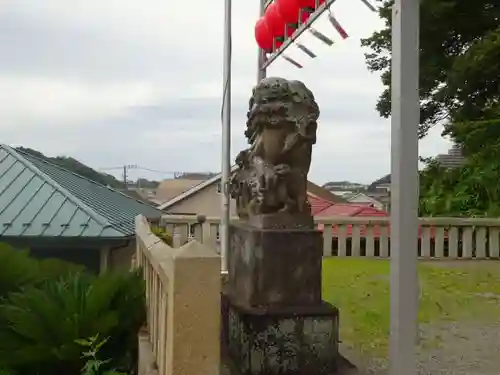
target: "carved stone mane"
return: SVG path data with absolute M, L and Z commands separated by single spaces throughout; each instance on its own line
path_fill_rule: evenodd
M 253 90 L 249 105 L 247 128 L 245 132 L 250 147 L 240 152 L 236 159 L 239 169 L 232 178 L 230 184 L 231 195 L 236 199 L 239 217 L 267 227 L 269 222 L 274 226 L 312 226 L 312 219 L 307 197 L 307 176 L 310 167 L 312 152 L 312 146 L 316 141 L 317 120 L 319 116 L 319 108 L 311 91 L 300 81 L 289 81 L 282 78 L 268 78 L 261 81 Z

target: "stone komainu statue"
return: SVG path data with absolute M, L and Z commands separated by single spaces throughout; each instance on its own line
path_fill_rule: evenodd
M 307 196 L 307 175 L 311 164 L 312 146 L 316 141 L 317 122 L 319 115 L 319 108 L 311 91 L 301 82 L 288 80 L 281 78 L 266 78 L 255 87 L 249 105 L 247 127 L 245 134 L 251 147 L 240 152 L 236 159 L 239 169 L 232 177 L 230 183 L 230 195 L 236 199 L 239 218 L 251 218 L 252 216 L 278 214 L 311 217 Z

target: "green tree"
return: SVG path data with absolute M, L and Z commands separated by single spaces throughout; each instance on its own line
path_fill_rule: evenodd
M 77 174 L 99 183 L 119 189 L 124 188 L 124 184 L 113 176 L 108 174 L 100 173 L 75 159 L 71 157 L 61 156 L 53 157 L 49 157 L 38 151 L 29 148 L 17 147 L 17 150 L 50 162 Z
M 500 217 L 500 211 L 500 160 L 500 120 L 496 120 L 456 123 L 448 128 L 449 133 L 462 148 L 466 158 L 464 163 L 461 167 L 448 169 L 443 168 L 433 159 L 426 160 L 428 166 L 420 173 L 420 210 L 422 215 L 438 216 L 442 215 L 465 216 L 487 216 Z
M 419 133 L 421 137 L 426 135 L 430 127 L 445 120 L 462 121 L 485 119 L 492 104 L 498 103 L 500 96 L 500 86 L 497 81 L 500 73 L 500 0 L 421 0 L 420 23 L 420 88 L 421 110 Z M 379 0 L 379 15 L 385 22 L 384 28 L 373 33 L 372 37 L 362 40 L 362 45 L 372 50 L 365 55 L 369 71 L 380 73 L 385 88 L 380 97 L 376 107 L 381 116 L 389 118 L 391 109 L 390 96 L 391 70 L 391 8 L 394 0 Z
M 419 136 L 424 137 L 430 128 L 437 124 L 445 124 L 444 135 L 448 135 L 461 146 L 466 160 L 460 168 L 445 169 L 434 159 L 427 160 L 427 166 L 420 174 L 420 215 L 485 216 L 500 216 L 500 191 L 498 182 L 500 178 L 500 83 L 500 0 L 422 0 L 420 8 L 420 113 Z M 377 102 L 377 109 L 381 116 L 389 117 L 391 113 L 390 92 L 391 74 L 391 9 L 394 0 L 379 0 L 379 15 L 385 22 L 384 28 L 373 33 L 372 37 L 362 40 L 362 45 L 370 50 L 365 56 L 370 71 L 380 73 L 385 88 Z

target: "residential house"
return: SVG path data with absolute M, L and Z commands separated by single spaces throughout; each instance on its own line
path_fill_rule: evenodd
M 385 217 L 389 215 L 388 211 L 364 204 L 342 203 L 332 204 L 324 200 L 322 207 L 315 212 L 315 217 L 349 216 L 350 217 Z M 352 235 L 352 225 L 348 225 L 346 235 Z M 337 233 L 338 227 L 333 224 L 333 233 Z M 317 229 L 323 230 L 325 225 L 319 224 Z M 321 202 L 316 202 L 316 206 L 321 206 Z
M 460 145 L 455 144 L 448 150 L 447 154 L 439 154 L 436 158 L 441 165 L 446 168 L 454 168 L 460 166 L 463 162 L 465 158 L 464 157 Z M 388 174 L 375 181 L 369 185 L 367 190 L 372 191 L 379 191 L 383 190 L 390 191 L 391 177 L 392 175 Z
M 370 184 L 367 189 L 370 192 L 377 192 L 375 191 L 384 192 L 389 192 L 390 190 L 391 180 L 391 176 L 392 175 L 388 174 L 378 179 Z
M 365 194 L 371 198 L 380 202 L 383 204 L 384 209 L 390 210 L 390 195 L 391 175 L 388 174 L 370 184 Z M 460 166 L 465 161 L 461 148 L 458 144 L 454 144 L 448 151 L 447 154 L 439 154 L 436 158 L 439 163 L 445 168 L 455 168 Z
M 171 214 L 185 214 L 189 215 L 202 214 L 211 217 L 221 217 L 222 212 L 221 203 L 221 175 L 219 174 L 185 191 L 181 194 L 158 206 L 158 208 L 163 210 Z M 335 195 L 323 188 L 309 181 L 308 184 L 308 192 L 313 195 L 335 203 L 338 202 L 346 202 L 342 198 Z M 232 213 L 236 213 L 236 203 L 232 198 L 230 209 Z M 234 165 L 233 172 L 238 168 Z
M 333 204 L 316 213 L 317 217 L 345 216 L 356 217 L 378 217 L 382 216 L 384 217 L 390 215 L 384 210 L 362 204 L 344 203 L 342 204 Z
M 135 186 L 128 186 L 128 188 L 124 190 L 126 191 L 121 190 L 126 193 L 132 191 L 134 192 L 132 196 L 138 197 L 137 196 L 141 197 L 141 199 L 151 204 L 151 203 L 156 204 L 155 202 L 156 196 L 156 188 Z
M 350 181 L 331 181 L 324 184 L 323 187 L 328 190 L 333 191 L 345 191 L 345 190 L 349 191 L 362 189 L 366 188 L 366 186 L 362 184 L 349 182 Z
M 130 267 L 131 259 L 135 251 L 135 217 L 141 214 L 151 220 L 159 220 L 163 212 L 155 207 L 67 170 L 49 162 L 5 145 L 0 145 L 0 242 L 6 242 L 18 248 L 28 248 L 32 256 L 42 258 L 56 258 L 84 265 L 89 269 L 96 272 L 112 267 Z
M 162 205 L 194 187 L 206 181 L 206 179 L 176 178 L 171 179 L 162 180 L 157 188 L 156 187 L 154 202 L 158 202 L 159 205 Z
M 126 189 L 116 189 L 122 193 L 127 195 L 136 200 L 141 201 L 146 204 L 156 206 L 157 204 L 149 198 L 147 194 L 143 193 L 143 191 L 138 189 L 133 188 L 130 188 Z
M 347 202 L 355 204 L 364 205 L 376 208 L 380 210 L 386 210 L 387 208 L 385 204 L 381 201 L 380 201 L 369 195 L 364 193 L 358 193 L 351 196 L 347 197 Z

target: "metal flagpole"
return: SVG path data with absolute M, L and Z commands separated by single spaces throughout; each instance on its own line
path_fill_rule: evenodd
M 224 35 L 223 60 L 223 95 L 222 118 L 222 175 L 221 179 L 222 193 L 222 213 L 220 230 L 221 272 L 227 272 L 227 254 L 229 246 L 230 199 L 228 185 L 231 169 L 230 151 L 231 135 L 231 58 L 232 38 L 231 34 L 232 30 L 232 0 L 225 0 Z
M 418 246 L 418 151 L 419 95 L 419 0 L 396 0 L 392 9 L 392 75 L 391 90 L 392 94 L 391 141 L 391 243 L 390 288 L 390 330 L 389 375 L 416 375 L 415 351 L 417 336 L 418 292 L 417 264 Z
M 265 53 L 260 47 L 258 50 L 258 66 L 257 83 L 259 83 L 262 79 L 266 78 L 266 68 L 262 68 L 263 65 L 265 61 Z M 265 10 L 267 0 L 260 0 L 260 10 L 259 17 L 263 17 Z

